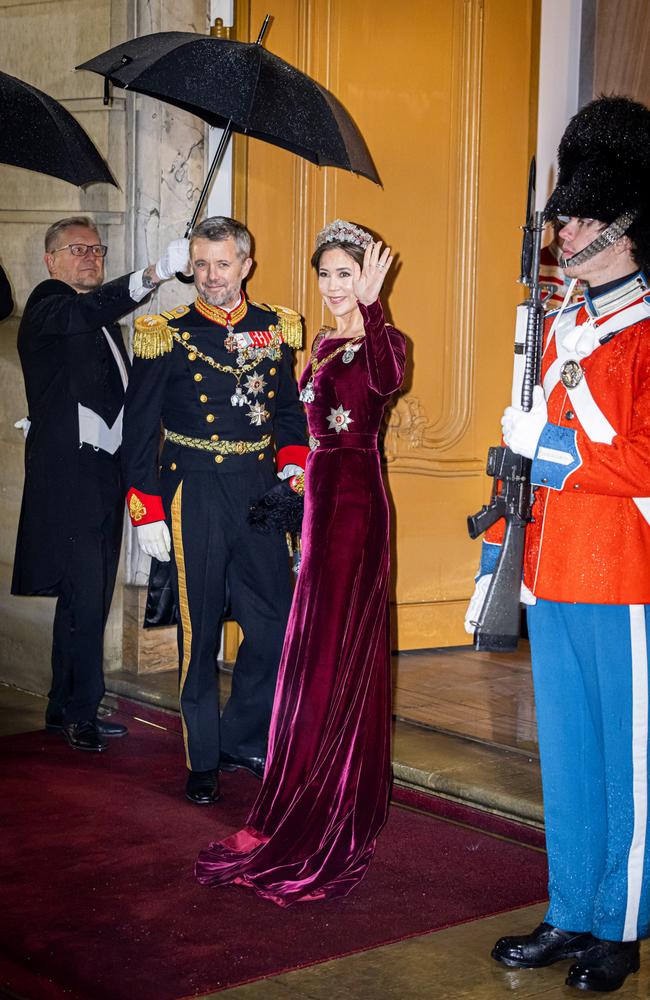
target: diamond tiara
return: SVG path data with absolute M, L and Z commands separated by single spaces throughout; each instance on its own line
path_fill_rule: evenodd
M 341 219 L 337 219 L 326 226 L 319 232 L 316 238 L 316 249 L 325 244 L 333 242 L 350 243 L 365 248 L 373 242 L 373 237 L 366 231 L 350 222 Z

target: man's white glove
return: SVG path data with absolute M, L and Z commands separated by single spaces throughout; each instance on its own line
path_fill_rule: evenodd
M 304 472 L 303 468 L 294 464 L 288 464 L 283 467 L 283 469 L 277 472 L 277 477 L 282 480 L 284 480 L 294 476 L 298 476 Z
M 189 252 L 189 240 L 184 238 L 171 241 L 156 264 L 155 269 L 158 277 L 164 280 L 171 278 L 178 272 L 186 274 L 191 273 L 190 257 Z
M 171 539 L 167 524 L 163 521 L 157 521 L 141 525 L 135 527 L 139 546 L 144 553 L 162 562 L 170 561 Z
M 485 599 L 492 579 L 492 574 L 485 574 L 476 581 L 475 589 L 467 608 L 464 624 L 466 633 L 474 635 L 477 621 L 482 610 Z M 536 598 L 530 589 L 529 589 L 522 580 L 520 591 L 520 603 L 528 606 L 532 606 L 536 604 Z
M 534 459 L 540 437 L 548 419 L 546 400 L 542 386 L 535 386 L 533 392 L 533 403 L 532 408 L 529 412 L 510 406 L 505 409 L 501 422 L 503 437 L 506 445 L 515 453 L 530 459 Z
M 485 574 L 476 581 L 474 593 L 470 599 L 465 616 L 464 624 L 465 630 L 469 635 L 473 635 L 475 631 L 476 625 L 486 597 L 488 589 L 492 579 L 492 574 Z

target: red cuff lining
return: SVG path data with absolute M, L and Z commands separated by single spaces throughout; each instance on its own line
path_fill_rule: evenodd
M 133 525 L 137 527 L 142 525 L 165 520 L 165 514 L 162 502 L 162 498 L 158 495 L 150 495 L 137 490 L 131 487 L 127 493 L 126 502 L 130 517 Z
M 305 468 L 306 460 L 309 453 L 309 447 L 302 445 L 289 445 L 278 450 L 277 457 L 277 461 L 278 471 L 282 471 L 286 465 L 295 465 L 303 469 Z

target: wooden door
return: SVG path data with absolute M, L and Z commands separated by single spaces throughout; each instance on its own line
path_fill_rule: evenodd
M 325 318 L 309 261 L 316 232 L 335 217 L 350 218 L 379 232 L 400 257 L 388 299 L 392 321 L 408 335 L 410 360 L 406 386 L 392 410 L 385 440 L 387 483 L 394 513 L 393 558 L 394 648 L 405 650 L 467 643 L 462 619 L 479 557 L 479 545 L 467 537 L 466 516 L 484 503 L 490 488 L 484 472 L 486 448 L 497 440 L 499 415 L 509 395 L 515 305 L 523 297 L 516 283 L 527 174 L 535 120 L 537 16 L 535 0 L 408 0 L 400 5 L 384 0 L 277 0 L 238 0 L 236 38 L 255 38 L 268 7 L 275 19 L 264 44 L 330 88 L 353 115 L 366 139 L 383 182 L 381 187 L 337 169 L 321 169 L 262 142 L 238 140 L 234 212 L 246 220 L 254 235 L 257 266 L 248 288 L 254 298 L 291 305 L 305 315 L 309 341 Z

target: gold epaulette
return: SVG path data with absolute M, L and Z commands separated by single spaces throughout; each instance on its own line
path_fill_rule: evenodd
M 299 313 L 287 307 L 281 305 L 252 302 L 250 304 L 266 310 L 275 312 L 278 316 L 284 342 L 294 349 L 300 349 L 302 346 L 302 318 Z
M 134 326 L 133 351 L 134 356 L 145 359 L 153 359 L 171 351 L 173 347 L 173 338 L 174 328 L 170 327 L 166 316 L 154 314 L 147 314 L 136 318 Z
M 190 306 L 182 304 L 169 311 L 163 311 L 161 315 L 168 320 L 176 320 L 183 317 L 190 311 Z

